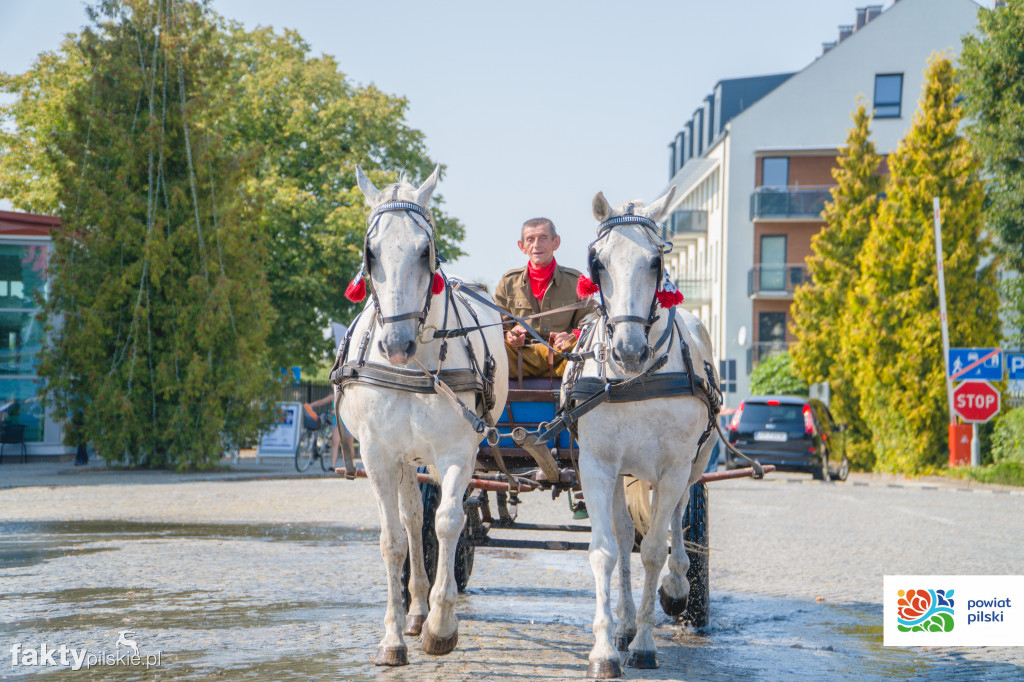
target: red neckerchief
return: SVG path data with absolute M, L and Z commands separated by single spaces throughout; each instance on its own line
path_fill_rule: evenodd
M 537 301 L 541 301 L 552 278 L 556 265 L 554 258 L 548 266 L 542 268 L 536 269 L 528 262 L 527 271 L 532 292 Z

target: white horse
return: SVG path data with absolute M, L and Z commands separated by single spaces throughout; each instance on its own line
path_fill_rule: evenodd
M 420 393 L 358 381 L 344 384 L 339 413 L 359 442 L 362 460 L 376 496 L 381 522 L 380 548 L 387 570 L 388 600 L 384 623 L 385 633 L 374 660 L 377 665 L 405 665 L 408 661 L 403 634 L 422 635 L 422 649 L 437 656 L 453 651 L 458 640 L 458 621 L 453 610 L 458 591 L 454 574 L 456 544 L 464 524 L 463 497 L 472 474 L 481 435 L 445 397 L 434 392 Z M 441 342 L 433 337 L 433 330 L 500 323 L 499 314 L 479 306 L 474 309 L 446 285 L 444 292 L 432 296 L 437 266 L 434 227 L 426 208 L 438 181 L 439 167 L 418 189 L 404 179 L 379 191 L 357 167 L 357 181 L 372 212 L 364 253 L 371 301 L 352 328 L 346 359 L 351 363 L 361 353 L 368 367 L 386 373 L 392 368 L 423 381 L 426 376 L 415 360 L 430 370 L 480 368 L 493 356 L 493 406 L 477 411 L 488 423 L 502 411 L 507 397 L 507 361 L 500 324 L 447 341 L 446 357 L 441 364 Z M 432 466 L 440 478 L 441 496 L 434 523 L 439 546 L 436 580 L 431 591 L 424 566 L 422 540 L 423 512 L 416 467 Z M 410 566 L 408 622 L 403 605 L 402 567 L 408 551 Z M 473 411 L 477 393 L 464 387 L 456 394 Z
M 658 667 L 653 632 L 657 580 L 668 556 L 667 533 L 672 532 L 670 571 L 658 593 L 669 616 L 683 613 L 690 588 L 686 576 L 689 563 L 683 544 L 682 514 L 687 503 L 689 486 L 700 477 L 711 454 L 714 440 L 706 435 L 715 406 L 695 395 L 677 395 L 633 402 L 604 403 L 579 418 L 580 475 L 593 530 L 589 556 L 596 583 L 595 645 L 589 655 L 589 676 L 605 678 L 621 676 L 618 650 L 629 650 L 626 665 L 641 668 Z M 649 388 L 656 378 L 691 371 L 684 359 L 682 340 L 688 348 L 695 379 L 719 381 L 712 363 L 710 336 L 698 318 L 680 308 L 674 309 L 673 332 L 665 336 L 671 311 L 654 306 L 663 268 L 663 246 L 655 224 L 671 200 L 675 188 L 646 208 L 640 202 L 611 208 L 600 192 L 593 198 L 593 216 L 602 223 L 597 240 L 591 245 L 591 277 L 600 288 L 601 314 L 587 343 L 605 342 L 612 351 L 604 375 L 609 381 L 626 380 L 646 372 L 661 355 L 667 355 L 667 363 L 645 379 Z M 625 474 L 653 483 L 652 521 L 640 547 L 646 577 L 639 613 L 635 611 L 630 585 L 630 555 L 634 540 L 634 525 L 626 508 L 623 480 Z M 610 580 L 617 561 L 620 568 L 618 623 L 613 644 Z M 601 366 L 593 360 L 585 361 L 581 378 L 600 378 Z M 568 378 L 574 370 L 571 365 L 565 370 Z

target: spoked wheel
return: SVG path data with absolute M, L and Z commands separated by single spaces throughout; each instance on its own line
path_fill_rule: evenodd
M 696 483 L 690 487 L 690 498 L 683 517 L 683 530 L 685 547 L 690 564 L 687 573 L 690 591 L 683 620 L 689 621 L 694 627 L 706 627 L 710 622 L 709 557 L 708 506 L 708 489 L 706 483 Z
M 707 484 L 695 482 L 690 489 L 689 502 L 684 512 L 682 521 L 685 551 L 689 560 L 687 578 L 690 585 L 690 592 L 682 619 L 689 622 L 695 627 L 706 627 L 710 621 L 708 504 Z M 651 491 L 647 482 L 626 476 L 624 480 L 627 507 L 636 529 L 635 545 L 637 549 L 649 529 L 652 516 Z
M 850 463 L 848 458 L 844 455 L 842 460 L 837 470 L 834 475 L 834 479 L 840 482 L 846 481 L 850 470 Z
M 297 471 L 304 472 L 309 468 L 312 462 L 316 445 L 316 431 L 305 430 L 301 436 L 295 457 L 295 463 Z
M 331 428 L 323 428 L 317 431 L 317 443 L 321 469 L 326 472 L 332 469 L 329 462 L 330 456 L 330 440 Z
M 423 507 L 423 523 L 422 536 L 424 560 L 429 586 L 434 585 L 439 557 L 439 545 L 435 527 L 435 514 L 440 501 L 440 488 L 430 483 L 421 483 Z M 472 542 L 470 529 L 468 522 L 464 527 L 457 544 L 455 552 L 455 578 L 458 591 L 463 592 L 468 584 L 474 563 L 475 547 Z M 403 589 L 403 604 L 407 610 L 412 599 L 409 591 L 410 569 L 410 561 L 408 553 L 403 566 L 401 577 Z M 420 471 L 427 471 L 424 467 Z

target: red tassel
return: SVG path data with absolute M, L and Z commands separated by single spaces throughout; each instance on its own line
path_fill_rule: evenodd
M 600 290 L 599 286 L 592 281 L 586 276 L 586 275 L 580 274 L 577 284 L 577 295 L 579 299 L 584 299 L 594 295 Z
M 364 277 L 360 274 L 356 279 L 352 280 L 345 291 L 346 298 L 355 303 L 363 301 L 366 295 L 366 287 Z
M 661 308 L 669 308 L 683 303 L 684 299 L 684 295 L 680 291 L 658 290 L 655 295 Z
M 574 329 L 570 332 L 574 335 L 577 340 L 580 338 L 582 331 L 581 329 Z
M 445 288 L 445 281 L 443 277 L 439 272 L 435 272 L 433 277 L 432 288 L 432 294 L 437 295 L 443 292 Z

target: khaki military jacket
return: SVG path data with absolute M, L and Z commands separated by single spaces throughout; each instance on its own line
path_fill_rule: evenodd
M 502 278 L 497 286 L 494 299 L 497 305 L 519 317 L 524 317 L 542 312 L 556 309 L 579 301 L 576 291 L 578 279 L 581 273 L 573 268 L 556 265 L 555 271 L 542 300 L 538 301 L 532 293 L 526 266 L 509 271 Z M 594 309 L 592 305 L 587 307 L 558 313 L 531 321 L 531 326 L 545 341 L 551 333 L 567 332 L 580 327 L 580 320 Z

